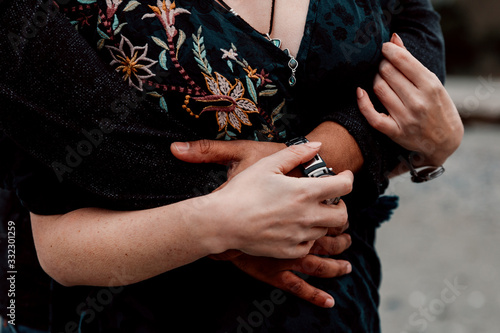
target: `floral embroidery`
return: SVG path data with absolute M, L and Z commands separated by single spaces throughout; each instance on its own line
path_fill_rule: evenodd
M 229 49 L 218 47 L 221 52 L 221 59 L 225 61 L 230 70 L 220 68 L 218 72 L 214 71 L 208 56 L 218 49 L 208 51 L 205 41 L 202 25 L 189 31 L 189 36 L 183 31 L 186 27 L 176 25 L 176 18 L 182 14 L 191 15 L 191 11 L 177 6 L 174 0 L 155 0 L 156 6 L 136 0 L 105 0 L 106 7 L 100 9 L 98 33 L 100 37 L 98 48 L 106 46 L 112 58 L 110 63 L 129 85 L 141 91 L 146 87 L 148 96 L 158 99 L 161 109 L 168 113 L 170 103 L 175 103 L 176 98 L 171 98 L 167 104 L 165 92 L 174 92 L 183 94 L 184 98 L 183 108 L 197 120 L 203 115 L 212 115 L 217 124 L 218 134 L 216 138 L 235 139 L 241 137 L 237 134 L 253 135 L 247 132 L 259 132 L 259 136 L 269 141 L 279 136 L 274 122 L 281 117 L 275 113 L 280 111 L 282 107 L 276 107 L 273 115 L 260 108 L 261 98 L 270 98 L 277 94 L 278 90 L 265 70 L 250 65 L 240 54 L 233 43 Z M 131 12 L 139 12 L 133 16 L 145 21 L 153 19 L 160 23 L 165 35 L 148 35 L 151 42 L 143 46 L 134 46 L 127 36 L 130 31 L 121 29 L 128 24 L 127 15 Z M 189 45 L 193 56 L 190 61 L 181 50 Z M 199 71 L 193 71 L 192 65 L 189 72 L 183 67 L 189 64 L 197 64 Z M 171 75 L 175 75 L 174 85 L 171 80 L 163 81 Z M 245 125 L 255 128 L 242 132 Z M 204 79 L 204 84 L 199 83 L 201 74 Z M 148 57 L 148 45 L 153 47 Z M 182 63 L 178 55 L 183 53 Z M 117 38 L 121 34 L 119 45 Z M 147 80 L 154 76 L 156 80 Z M 249 114 L 256 114 L 252 119 Z M 153 69 L 154 64 L 159 65 Z
M 256 105 L 250 100 L 243 97 L 245 93 L 245 89 L 240 80 L 236 79 L 236 83 L 233 85 L 223 76 L 215 71 L 216 79 L 203 73 L 207 86 L 212 95 L 200 97 L 193 97 L 194 100 L 205 103 L 219 103 L 215 105 L 212 104 L 203 108 L 200 114 L 209 111 L 215 111 L 218 125 L 220 130 L 227 130 L 228 123 L 240 133 L 242 124 L 249 126 L 253 125 L 246 114 L 251 113 L 258 113 L 259 111 Z
M 141 91 L 143 90 L 143 80 L 155 76 L 149 68 L 158 62 L 152 60 L 147 57 L 148 48 L 148 44 L 141 47 L 136 47 L 123 35 L 118 48 L 111 46 L 106 46 L 110 51 L 113 61 L 109 64 L 114 65 L 118 64 L 115 70 L 122 73 L 124 81 L 128 81 L 129 85 Z M 124 49 L 127 44 L 128 52 Z
M 236 61 L 238 56 L 238 54 L 234 51 L 236 50 L 230 49 L 231 50 L 219 49 L 223 52 L 222 59 L 228 59 Z
M 152 18 L 157 17 L 162 24 L 169 38 L 173 38 L 177 35 L 177 30 L 175 26 L 175 17 L 180 14 L 186 13 L 187 14 L 191 14 L 188 10 L 181 8 L 176 8 L 175 1 L 171 2 L 168 0 L 157 0 L 157 6 L 148 5 L 154 13 L 144 14 L 141 19 L 148 18 Z

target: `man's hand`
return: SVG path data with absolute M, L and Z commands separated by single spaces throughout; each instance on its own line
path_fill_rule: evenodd
M 261 159 L 286 148 L 286 144 L 271 142 L 261 142 L 246 140 L 227 141 L 209 140 L 200 140 L 191 142 L 177 142 L 173 144 L 171 150 L 175 157 L 183 161 L 190 163 L 215 163 L 225 165 L 229 167 L 228 174 L 228 180 L 255 163 Z M 295 169 L 287 175 L 298 177 L 303 176 L 300 170 Z
M 331 278 L 336 277 L 350 273 L 352 269 L 351 265 L 347 261 L 321 257 L 311 254 L 303 258 L 288 260 L 263 257 L 255 257 L 243 254 L 232 259 L 231 260 L 237 267 L 251 276 L 259 280 L 288 292 L 315 305 L 326 308 L 330 308 L 334 306 L 334 301 L 333 297 L 324 291 L 317 288 L 309 284 L 303 279 L 296 275 L 294 271 L 321 278 Z M 350 246 L 351 240 L 349 234 L 343 234 L 337 237 L 324 237 L 320 239 L 322 244 L 317 246 L 318 253 L 338 254 L 342 252 Z

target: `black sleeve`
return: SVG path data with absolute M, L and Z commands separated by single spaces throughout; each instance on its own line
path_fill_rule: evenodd
M 388 175 L 399 163 L 401 158 L 406 158 L 410 152 L 395 143 L 386 136 L 375 130 L 371 127 L 359 110 L 354 93 L 350 99 L 354 102 L 345 105 L 335 106 L 335 112 L 331 114 L 325 114 L 321 121 L 333 121 L 345 127 L 357 142 L 364 158 L 364 165 L 355 182 L 352 204 L 359 202 L 370 202 L 383 193 L 388 185 Z M 391 27 L 391 32 L 396 32 L 400 35 L 409 51 L 444 82 L 445 72 L 444 43 L 439 21 L 440 17 L 433 9 L 428 0 L 391 0 L 387 5 L 387 13 L 391 13 L 388 22 Z M 376 109 L 380 112 L 387 112 L 381 103 L 377 103 L 377 98 L 373 93 L 372 82 L 368 82 L 364 88 L 368 91 Z
M 124 210 L 149 208 L 167 204 L 212 191 L 225 180 L 225 168 L 213 165 L 197 165 L 181 162 L 174 158 L 169 149 L 171 142 L 200 139 L 200 135 L 160 109 L 159 105 L 149 102 L 125 83 L 107 66 L 99 59 L 96 53 L 78 33 L 65 17 L 52 10 L 45 23 L 32 24 L 45 10 L 47 0 L 4 0 L 0 5 L 0 118 L 0 130 L 7 135 L 30 156 L 45 167 L 41 176 L 27 177 L 26 182 L 41 177 L 43 184 L 25 182 L 28 187 L 42 191 L 46 187 L 56 187 L 73 188 L 72 192 L 83 190 L 107 208 Z M 46 214 L 59 213 L 61 209 L 48 205 L 47 202 L 58 202 L 58 197 L 50 197 L 48 192 L 41 206 L 34 206 L 36 200 L 40 199 L 40 193 L 32 196 L 26 194 L 21 198 L 30 208 Z M 164 124 L 168 124 L 170 131 L 163 131 Z

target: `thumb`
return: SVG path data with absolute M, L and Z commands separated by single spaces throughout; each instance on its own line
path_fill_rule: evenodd
M 256 163 L 268 170 L 270 170 L 278 174 L 286 174 L 298 166 L 311 160 L 318 152 L 321 146 L 321 142 L 309 142 L 299 145 L 294 145 L 280 151 L 260 160 L 260 161 Z
M 214 163 L 226 165 L 233 161 L 237 161 L 241 160 L 242 151 L 237 148 L 237 141 L 200 140 L 196 141 L 186 142 L 175 142 L 171 144 L 170 149 L 173 155 L 180 160 L 190 163 Z

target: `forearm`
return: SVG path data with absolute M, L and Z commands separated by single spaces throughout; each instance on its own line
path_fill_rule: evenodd
M 323 142 L 319 153 L 329 167 L 331 167 L 335 173 L 338 173 L 345 170 L 350 170 L 354 173 L 358 172 L 362 167 L 364 160 L 360 149 L 353 136 L 342 126 L 332 121 L 325 121 L 318 126 L 307 135 L 308 140 Z
M 194 261 L 215 251 L 209 244 L 210 232 L 204 227 L 210 222 L 202 212 L 210 208 L 203 206 L 208 204 L 209 200 L 197 198 L 149 210 L 121 212 L 94 208 L 79 209 L 63 215 L 44 216 L 32 214 L 32 225 L 35 244 L 41 265 L 53 278 L 64 285 L 99 285 L 103 286 L 124 285 L 138 282 Z

